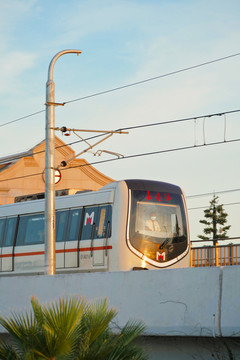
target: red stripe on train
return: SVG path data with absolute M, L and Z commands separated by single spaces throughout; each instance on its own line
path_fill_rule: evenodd
M 0 258 L 13 257 L 31 256 L 38 255 L 43 255 L 46 253 L 43 251 L 40 251 L 36 252 L 18 253 L 13 254 L 15 255 L 9 254 L 4 254 L 0 255 Z M 80 247 L 79 252 L 90 251 L 107 250 L 105 249 L 109 250 L 112 249 L 112 246 L 106 246 L 108 247 L 102 246 L 98 246 L 100 247 L 95 247 L 92 249 L 89 247 L 85 248 L 81 248 Z M 74 249 L 66 249 L 65 251 L 63 250 L 56 250 L 56 253 L 61 253 L 78 252 L 78 249 L 76 248 Z

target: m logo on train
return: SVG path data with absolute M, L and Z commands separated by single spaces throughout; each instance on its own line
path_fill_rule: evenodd
M 94 212 L 93 212 L 89 215 L 87 212 L 85 215 L 84 225 L 86 226 L 88 224 L 92 225 L 94 220 Z

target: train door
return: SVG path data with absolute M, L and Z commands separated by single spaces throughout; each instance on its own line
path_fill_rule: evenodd
M 14 245 L 16 234 L 17 224 L 18 218 L 16 217 L 8 217 L 10 218 L 6 218 L 5 228 L 3 232 L 2 245 L 2 255 L 1 253 L 2 261 L 2 265 L 1 263 L 2 268 L 2 272 L 6 272 L 13 271 L 14 269 L 13 261 L 14 251 Z
M 60 211 L 56 211 L 56 258 L 56 269 L 59 269 L 64 268 L 64 248 L 66 233 L 67 228 L 68 216 L 69 211 L 67 210 L 58 210 Z
M 19 271 L 27 271 L 42 272 L 44 268 L 44 215 L 42 212 L 37 214 L 30 214 L 21 216 L 19 220 L 18 233 L 17 232 L 16 244 L 14 250 L 14 270 Z
M 102 205 L 104 206 L 99 206 L 97 214 L 96 219 L 95 227 L 91 242 L 91 249 L 92 263 L 93 267 L 107 268 L 108 264 L 108 256 L 110 247 L 109 242 L 111 222 L 111 205 Z
M 110 235 L 111 229 L 111 205 L 103 205 L 99 206 L 85 207 L 83 217 L 82 231 L 79 249 L 79 256 L 80 268 L 84 270 L 107 269 L 108 265 L 108 254 L 111 247 L 108 243 Z
M 65 257 L 65 268 L 75 268 L 79 266 L 79 241 L 80 231 L 82 220 L 82 208 L 74 208 L 76 209 L 71 209 L 69 212 L 69 217 L 68 226 L 65 244 L 65 249 L 64 253 Z
M 83 211 L 83 220 L 81 232 L 81 236 L 79 244 L 79 264 L 80 270 L 85 270 L 89 271 L 92 270 L 93 266 L 92 261 L 93 251 L 93 240 L 95 232 L 96 226 L 96 222 L 98 211 L 98 206 L 88 206 L 90 207 L 85 207 Z

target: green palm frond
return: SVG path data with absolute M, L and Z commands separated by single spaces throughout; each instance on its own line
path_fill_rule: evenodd
M 121 335 L 126 342 L 126 344 L 131 342 L 137 338 L 138 336 L 142 334 L 145 329 L 146 331 L 146 326 L 141 322 L 135 320 L 131 320 L 127 322 L 127 323 L 123 328 L 121 332 Z
M 32 308 L 29 313 L 18 314 L 14 314 L 8 318 L 0 318 L 0 323 L 8 332 L 11 338 L 10 343 L 0 342 L 0 360 L 97 360 L 145 360 L 143 351 L 131 343 L 146 329 L 142 323 L 134 321 L 129 321 L 124 327 L 118 335 L 112 333 L 110 325 L 117 314 L 116 310 L 108 308 L 107 300 L 97 302 L 89 304 L 85 301 L 76 297 L 60 299 L 52 304 L 41 305 L 37 299 L 33 297 L 31 300 Z
M 22 338 L 22 337 L 27 335 L 31 330 L 36 328 L 36 322 L 34 318 L 32 313 L 28 314 L 27 311 L 24 315 L 20 314 L 13 314 L 12 317 L 11 317 L 7 319 L 0 317 L 0 324 L 13 336 L 17 338 Z
M 62 333 L 64 327 L 64 335 L 67 336 L 72 333 L 75 328 L 81 321 L 83 314 L 85 313 L 86 303 L 82 300 L 75 298 L 70 299 L 66 298 L 67 299 L 59 299 L 58 303 L 54 303 L 51 307 L 42 306 L 45 322 L 45 326 L 49 331 L 53 330 L 58 332 L 58 335 Z
M 0 318 L 0 324 L 7 330 L 11 337 L 12 351 L 17 353 L 20 357 L 26 352 L 28 348 L 30 354 L 36 343 L 36 337 L 37 329 L 36 322 L 32 313 L 28 314 L 27 312 L 24 314 L 14 314 L 10 317 L 8 319 L 4 318 Z
M 79 360 L 83 360 L 93 359 L 104 360 L 109 353 L 110 343 L 106 346 L 106 341 L 109 337 L 110 332 L 109 327 L 110 323 L 116 315 L 117 311 L 113 309 L 108 309 L 106 300 L 95 303 L 92 303 L 89 307 L 82 320 L 83 325 L 81 341 L 77 344 L 75 352 Z
M 142 349 L 132 344 L 133 341 L 145 330 L 145 326 L 141 322 L 135 321 L 129 321 L 124 327 L 118 335 L 113 334 L 110 328 L 110 321 L 108 321 L 108 326 L 96 327 L 97 323 L 94 322 L 94 317 L 92 316 L 89 318 L 92 319 L 91 325 L 91 329 L 86 329 L 86 332 L 91 340 L 91 332 L 94 333 L 94 341 L 92 342 L 88 339 L 84 338 L 84 343 L 79 350 L 77 360 L 142 360 L 147 359 Z M 104 303 L 99 305 L 96 310 L 103 309 L 103 313 L 107 312 L 106 303 L 105 301 Z M 112 320 L 117 313 L 115 310 L 111 310 L 111 318 Z
M 113 309 L 108 309 L 107 302 L 106 298 L 104 301 L 102 301 L 95 303 L 91 304 L 91 307 L 87 313 L 86 312 L 83 320 L 84 324 L 84 325 L 89 334 L 89 341 L 91 345 L 98 337 L 101 334 L 107 329 L 110 323 L 114 318 L 117 314 L 117 311 Z
M 40 306 L 39 303 L 35 301 L 33 303 L 34 314 L 40 318 L 42 325 L 39 344 L 39 349 L 44 347 L 44 353 L 49 355 L 51 357 L 61 354 L 67 355 L 72 353 L 77 338 L 79 338 L 81 327 L 81 321 L 86 305 L 85 301 L 75 298 L 70 299 L 66 298 L 67 299 L 61 299 L 51 305 L 45 305 Z M 44 320 L 42 323 L 42 317 Z
M 7 343 L 3 341 L 1 341 L 0 344 L 0 359 L 3 360 L 16 360 L 20 359 L 20 358 L 17 353 L 15 349 Z
M 145 325 L 141 322 L 133 320 L 130 321 L 124 326 L 119 335 L 115 335 L 114 340 L 114 349 L 110 355 L 105 360 L 129 360 L 127 359 L 136 360 L 141 360 L 146 359 L 145 355 L 142 349 L 134 345 L 133 346 L 133 341 L 146 329 Z

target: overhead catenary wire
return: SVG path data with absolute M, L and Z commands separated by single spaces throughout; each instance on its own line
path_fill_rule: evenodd
M 167 149 L 137 154 L 127 155 L 123 157 L 117 158 L 113 158 L 105 160 L 98 161 L 84 164 L 71 166 L 64 168 L 61 169 L 61 171 L 65 171 L 70 169 L 79 168 L 91 165 L 95 165 L 100 164 L 129 159 L 135 158 L 160 154 L 174 152 L 178 151 L 194 149 L 199 148 L 210 146 L 214 146 L 222 144 L 232 143 L 239 142 L 240 138 L 236 138 L 238 139 L 231 139 L 231 140 L 215 142 L 206 144 L 189 146 L 181 147 L 177 148 Z M 37 173 L 35 174 L 25 175 L 21 177 L 5 179 L 0 180 L 0 182 L 8 181 L 18 179 L 24 178 L 32 176 L 36 176 L 41 174 L 43 173 Z
M 186 209 L 189 211 L 190 210 L 208 209 L 209 207 L 209 205 L 205 205 L 207 206 L 202 206 L 191 208 Z M 235 205 L 239 205 L 240 203 L 240 202 L 234 202 L 230 203 L 224 203 L 220 205 L 226 206 Z
M 0 128 L 1 127 L 12 124 L 12 123 L 16 123 L 17 122 L 28 118 L 39 114 L 44 112 L 47 110 L 43 109 L 45 110 L 41 110 L 25 116 L 18 118 L 14 120 L 9 121 L 2 124 L 0 124 Z
M 155 126 L 162 125 L 171 124 L 188 121 L 194 120 L 201 119 L 209 118 L 217 116 L 222 116 L 233 113 L 240 112 L 240 109 L 235 109 L 237 110 L 226 111 L 228 112 L 222 112 L 205 115 L 184 118 L 166 121 L 153 123 L 147 124 L 138 125 L 129 127 L 125 127 L 117 130 L 129 130 L 142 128 Z
M 128 159 L 140 157 L 153 155 L 166 153 L 178 151 L 194 149 L 202 147 L 212 146 L 217 145 L 229 143 L 232 143 L 240 141 L 240 138 L 236 139 L 233 139 L 225 141 L 222 141 L 205 144 L 189 146 L 182 147 L 169 149 L 155 151 L 144 153 L 129 155 L 127 155 L 121 158 L 114 158 L 95 162 L 91 162 L 90 165 L 93 165 L 105 163 L 118 160 Z M 70 167 L 68 167 L 70 168 L 86 166 L 89 164 L 81 164 L 83 165 L 78 165 Z
M 205 193 L 190 195 L 186 196 L 188 199 L 198 197 L 208 196 L 212 196 L 214 194 L 221 194 L 225 193 L 234 192 L 240 191 L 240 188 L 236 188 L 238 189 L 224 190 L 220 191 L 216 191 Z
M 63 102 L 62 105 L 69 104 L 75 102 L 84 100 L 98 96 L 117 91 L 125 89 L 131 87 L 139 85 L 152 81 L 166 77 L 178 74 L 178 73 L 185 72 L 191 70 L 214 63 L 229 59 L 240 55 L 240 51 L 239 53 L 232 54 L 224 57 L 219 58 L 202 63 L 184 68 L 160 75 L 135 82 L 121 86 L 106 90 L 74 99 Z M 2 127 L 25 119 L 36 115 L 46 111 L 47 110 L 43 109 L 31 114 L 6 122 L 2 124 L 0 124 L 0 127 Z
M 169 76 L 178 74 L 179 73 L 191 70 L 214 63 L 225 60 L 230 58 L 235 57 L 240 55 L 240 53 L 237 53 L 230 55 L 202 63 L 184 68 L 177 70 L 164 74 L 159 75 L 157 76 L 142 80 L 128 84 L 114 88 L 89 95 L 78 98 L 64 102 L 64 104 L 67 104 L 87 99 L 112 92 L 125 89 L 131 87 L 145 83 Z
M 42 171 L 37 173 L 30 174 L 14 177 L 6 179 L 4 179 L 0 180 L 0 182 L 10 181 L 13 180 L 17 180 L 27 178 L 43 175 Z
M 235 109 L 237 110 L 232 110 L 228 111 L 209 114 L 205 115 L 201 115 L 184 118 L 177 119 L 164 121 L 160 122 L 145 124 L 137 125 L 128 127 L 120 128 L 113 131 L 118 131 L 133 130 L 143 128 L 158 126 L 171 124 L 188 121 L 206 118 L 209 118 L 217 116 L 225 116 L 229 114 L 240 112 L 240 109 Z M 59 149 L 68 146 L 75 145 L 75 144 L 83 142 L 84 140 L 78 140 L 62 145 L 56 146 L 55 149 Z M 105 134 L 99 134 L 86 138 L 85 140 L 91 140 L 102 136 Z M 16 155 L 15 157 L 11 157 L 12 160 L 16 160 L 22 158 L 22 155 Z M 42 150 L 37 152 L 33 154 L 38 154 L 46 152 L 44 151 L 46 150 Z M 196 147 L 196 140 L 194 143 Z M 226 140 L 225 136 L 224 135 L 224 140 Z
M 225 241 L 224 242 L 232 240 L 236 240 L 240 239 L 240 237 L 238 236 L 236 237 L 221 238 L 219 239 L 209 239 L 203 240 L 205 239 L 200 239 L 194 240 L 196 239 L 191 240 L 190 239 L 191 243 L 198 243 L 209 242 L 213 242 L 213 240 L 217 240 L 219 242 Z M 233 243 L 232 245 L 234 245 Z

